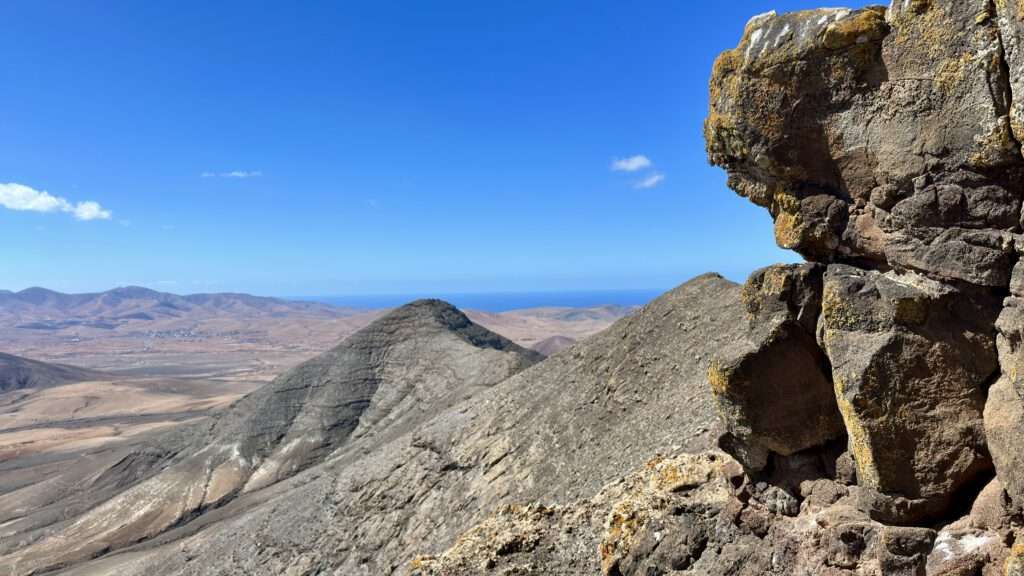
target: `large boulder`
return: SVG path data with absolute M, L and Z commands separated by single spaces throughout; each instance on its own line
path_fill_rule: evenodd
M 787 456 L 823 444 L 844 434 L 843 424 L 838 411 L 828 372 L 828 362 L 815 340 L 814 333 L 821 302 L 821 265 L 775 265 L 755 272 L 743 287 L 742 298 L 747 314 L 748 329 L 744 337 L 717 352 L 709 367 L 708 377 L 725 430 L 719 445 L 752 472 L 766 468 L 772 454 Z
M 984 414 L 987 442 L 998 474 L 1006 490 L 1018 505 L 1024 505 L 1024 422 L 1024 336 L 1024 265 L 1018 264 L 1014 269 L 1010 286 L 1011 294 L 1006 298 L 996 323 L 999 360 L 1002 372 L 997 382 L 990 388 Z
M 995 346 L 990 330 L 996 308 L 986 297 L 974 298 L 947 285 L 912 273 L 902 274 L 867 271 L 844 265 L 831 265 L 825 273 L 819 338 L 831 361 L 834 386 L 849 437 L 849 448 L 856 462 L 859 485 L 910 501 L 905 520 L 942 512 L 953 496 L 991 466 L 986 446 L 982 413 L 985 401 L 985 384 L 998 369 Z
M 751 20 L 738 47 L 719 56 L 711 79 L 711 109 L 704 129 L 710 161 L 727 169 L 731 188 L 772 212 L 778 244 L 818 261 L 844 260 L 866 266 L 916 270 L 929 276 L 990 286 L 1004 286 L 1008 283 L 1012 243 L 1010 233 L 1019 227 L 1022 190 L 1020 147 L 1010 126 L 1011 84 L 993 5 L 989 0 L 915 0 L 859 10 L 827 9 L 780 15 L 770 13 Z

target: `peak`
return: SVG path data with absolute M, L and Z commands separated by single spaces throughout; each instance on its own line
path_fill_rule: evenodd
M 478 348 L 490 348 L 503 351 L 515 351 L 535 359 L 540 358 L 535 352 L 521 347 L 502 336 L 491 331 L 473 322 L 461 311 L 453 305 L 440 299 L 419 299 L 395 309 L 352 336 L 354 340 L 368 338 L 378 342 L 383 335 L 388 342 L 398 342 L 411 337 L 432 334 L 453 334 Z
M 382 323 L 411 321 L 409 320 L 431 321 L 439 323 L 445 328 L 454 329 L 461 328 L 472 322 L 462 312 L 453 305 L 440 299 L 419 299 L 394 309 L 378 321 Z
M 159 295 L 162 293 L 149 288 L 138 286 L 125 286 L 114 288 L 107 293 L 123 297 L 140 298 L 154 297 Z
M 20 291 L 16 294 L 23 296 L 48 295 L 55 295 L 59 294 L 58 292 L 48 289 L 41 287 L 35 286 L 37 287 L 30 287 Z
M 401 310 L 405 309 L 417 311 L 444 312 L 460 312 L 455 306 L 443 300 L 434 298 L 425 298 L 413 301 L 398 308 L 395 310 Z

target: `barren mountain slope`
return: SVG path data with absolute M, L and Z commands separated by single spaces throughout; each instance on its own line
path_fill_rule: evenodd
M 738 287 L 716 275 L 705 275 L 690 281 L 565 354 L 557 355 L 438 415 L 425 426 L 375 447 L 337 451 L 327 462 L 263 490 L 246 494 L 218 509 L 155 540 L 72 569 L 72 574 L 253 574 L 316 573 L 371 574 L 408 573 L 415 553 L 443 551 L 462 530 L 504 503 L 570 501 L 590 494 L 659 451 L 704 449 L 712 443 L 713 405 L 704 380 L 711 352 L 731 341 L 744 338 Z M 29 564 L 14 565 L 15 558 L 38 558 L 60 540 L 52 539 L 1 561 L 21 574 Z
M 84 480 L 75 468 L 67 472 L 77 480 L 76 491 L 55 493 L 58 498 L 72 500 L 91 490 L 90 483 L 122 485 L 122 492 L 78 517 L 60 518 L 47 531 L 35 529 L 43 523 L 26 523 L 24 516 L 33 514 L 24 502 L 47 501 L 55 495 L 50 485 L 28 486 L 0 499 L 0 525 L 14 520 L 33 529 L 6 535 L 3 548 L 9 555 L 0 558 L 0 567 L 18 574 L 78 561 L 158 535 L 169 528 L 202 519 L 203 513 L 272 485 L 320 462 L 334 451 L 361 453 L 417 427 L 420 422 L 539 360 L 540 356 L 476 325 L 451 306 L 438 301 L 420 301 L 395 310 L 325 354 L 307 362 L 246 397 L 215 419 L 161 435 L 148 445 L 138 448 L 107 469 L 92 470 L 93 462 L 82 463 L 92 471 Z
M 100 372 L 64 365 L 44 363 L 0 352 L 0 393 L 30 388 L 36 389 L 45 388 L 81 381 L 100 379 L 106 376 Z

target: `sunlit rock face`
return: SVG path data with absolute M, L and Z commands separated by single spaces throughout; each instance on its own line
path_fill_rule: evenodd
M 877 7 L 854 11 L 833 9 L 760 16 L 751 20 L 738 47 L 718 57 L 711 82 L 711 111 L 704 127 L 710 161 L 728 170 L 731 188 L 772 212 L 778 243 L 816 261 L 852 263 L 870 268 L 920 272 L 936 279 L 996 287 L 1007 286 L 1020 221 L 1022 156 L 1015 135 L 1011 75 L 1018 52 L 1005 50 L 1000 23 L 1007 21 L 989 1 L 896 2 L 887 10 Z
M 996 350 L 996 321 L 1009 287 L 1018 249 L 1024 181 L 1013 91 L 1020 54 L 1017 37 L 1022 24 L 1015 7 L 1006 2 L 909 0 L 860 10 L 830 9 L 756 16 L 748 24 L 738 47 L 719 56 L 711 80 L 711 109 L 704 128 L 709 159 L 727 171 L 731 188 L 771 212 L 777 243 L 825 266 L 817 341 L 831 368 L 829 376 L 860 484 L 895 502 L 882 515 L 903 523 L 944 516 L 958 491 L 990 473 L 991 461 L 982 418 L 989 387 L 1000 373 Z

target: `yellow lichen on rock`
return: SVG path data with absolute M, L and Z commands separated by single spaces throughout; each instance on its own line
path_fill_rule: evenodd
M 720 396 L 727 394 L 729 387 L 730 374 L 718 359 L 713 359 L 709 365 L 707 372 L 707 377 L 712 391 L 715 395 Z
M 887 31 L 887 26 L 884 15 L 884 11 L 879 11 L 868 9 L 859 12 L 830 24 L 826 28 L 822 36 L 822 45 L 829 49 L 836 50 L 859 44 L 863 44 L 883 37 Z
M 1004 565 L 1004 576 L 1024 576 L 1024 543 L 1018 542 L 1013 545 Z
M 880 486 L 880 480 L 874 456 L 874 448 L 871 443 L 869 434 L 861 422 L 858 415 L 851 402 L 847 397 L 847 392 L 842 378 L 836 377 L 834 383 L 838 407 L 843 418 L 848 435 L 848 448 L 854 459 L 857 469 L 859 483 L 864 486 L 876 489 Z

